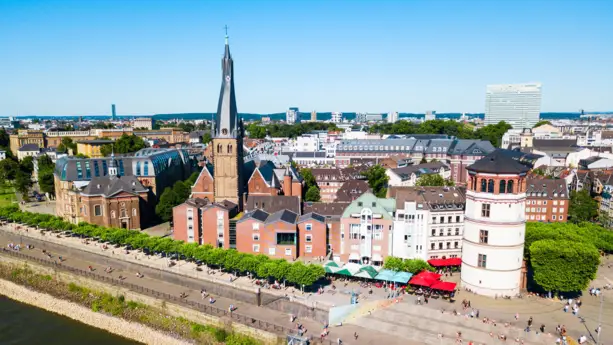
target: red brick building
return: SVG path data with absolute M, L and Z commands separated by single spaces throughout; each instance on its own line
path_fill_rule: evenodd
M 570 202 L 568 187 L 564 179 L 552 179 L 535 176 L 530 176 L 526 181 L 526 221 L 557 222 L 567 222 L 568 216 L 568 210 Z

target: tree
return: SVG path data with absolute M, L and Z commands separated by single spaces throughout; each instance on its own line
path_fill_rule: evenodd
M 430 264 L 425 261 L 421 259 L 407 259 L 403 261 L 402 266 L 402 271 L 408 272 L 414 274 L 425 270 L 430 271 L 434 271 L 434 269 Z
M 125 133 L 117 140 L 111 144 L 107 144 L 102 146 L 100 151 L 103 156 L 109 156 L 112 152 L 122 154 L 128 153 L 135 152 L 146 147 L 146 145 L 143 139 L 133 134 L 131 136 Z
M 567 241 L 541 240 L 533 243 L 530 247 L 531 266 L 534 272 L 534 281 L 546 291 L 567 292 L 578 292 L 588 287 L 589 283 L 595 278 L 599 263 L 599 254 L 598 250 L 594 245 L 583 242 Z
M 54 179 L 53 170 L 47 168 L 43 170 L 39 170 L 38 178 L 38 182 L 39 186 L 41 192 L 46 193 L 53 194 L 55 193 L 54 184 Z
M 310 187 L 309 187 L 305 195 L 305 201 L 312 202 L 316 202 L 320 201 L 321 198 L 319 188 L 318 190 L 317 186 L 312 186 Z
M 385 168 L 379 165 L 374 165 L 367 170 L 364 174 L 368 181 L 369 186 L 377 197 L 385 197 L 387 192 L 387 185 L 389 178 L 386 174 Z
M 204 144 L 208 144 L 212 140 L 211 133 L 209 132 L 205 132 L 202 137 L 202 141 Z
M 77 144 L 73 141 L 71 137 L 64 137 L 61 139 L 61 143 L 57 146 L 56 151 L 64 153 L 70 151 L 68 150 L 72 150 L 72 154 L 75 155 L 78 153 L 77 150 Z
M 304 169 L 300 169 L 300 175 L 302 176 L 305 183 L 305 187 L 307 190 L 312 186 L 317 186 L 316 180 L 313 174 L 312 175 L 312 170 L 308 168 L 302 168 Z
M 177 195 L 178 200 L 181 200 L 181 202 L 189 198 L 190 192 L 191 194 L 190 186 L 187 186 L 185 182 L 179 181 L 178 181 L 174 184 L 173 188 L 173 192 Z
M 5 128 L 0 128 L 0 147 L 7 148 L 10 146 L 10 139 L 9 135 L 6 131 Z
M 494 147 L 500 147 L 502 137 L 508 130 L 512 128 L 512 126 L 501 120 L 498 124 L 494 125 L 488 125 L 478 129 L 475 133 L 478 139 L 490 141 Z
M 37 159 L 39 170 L 42 169 L 49 168 L 53 169 L 55 166 L 55 165 L 52 160 L 48 155 L 42 155 Z
M 28 193 L 28 192 L 32 186 L 33 182 L 32 183 L 31 175 L 27 173 L 20 170 L 18 170 L 15 176 L 15 182 L 14 184 L 16 191 L 22 194 L 25 199 Z
M 574 223 L 578 223 L 586 221 L 590 221 L 594 220 L 597 216 L 598 212 L 598 203 L 592 198 L 587 190 L 582 190 L 580 191 L 571 191 L 570 196 L 569 216 L 569 220 Z
M 31 156 L 27 156 L 22 159 L 19 165 L 20 165 L 20 170 L 27 174 L 32 174 L 32 173 L 34 169 L 33 159 L 35 159 Z
M 14 180 L 17 173 L 20 169 L 19 163 L 12 159 L 6 159 L 0 161 L 0 179 L 4 181 L 9 181 Z
M 173 208 L 179 204 L 179 198 L 177 194 L 170 187 L 166 187 L 160 198 L 159 202 L 156 206 L 155 211 L 157 216 L 164 221 L 169 221 L 172 217 Z
M 385 258 L 383 267 L 386 269 L 394 271 L 401 271 L 403 268 L 403 261 L 401 258 L 390 256 L 389 256 Z
M 533 127 L 534 128 L 544 125 L 552 125 L 552 123 L 550 121 L 546 120 L 541 120 L 537 122 Z
M 448 179 L 444 179 L 440 174 L 426 174 L 421 176 L 421 177 L 417 179 L 416 184 L 418 186 L 454 186 L 454 182 L 453 181 Z

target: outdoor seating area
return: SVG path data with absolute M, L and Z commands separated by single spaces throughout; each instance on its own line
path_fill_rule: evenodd
M 437 268 L 448 267 L 457 267 L 461 266 L 462 262 L 461 258 L 449 258 L 445 259 L 432 259 L 427 261 L 430 265 Z
M 439 295 L 443 295 L 443 298 L 451 298 L 456 288 L 456 283 L 443 281 L 440 281 L 441 275 L 437 273 L 427 271 L 423 271 L 416 275 L 409 281 L 409 285 L 418 287 L 416 291 L 413 287 L 406 292 L 410 293 L 423 294 L 433 297 Z
M 379 267 L 368 265 L 362 265 L 354 263 L 350 263 L 344 264 L 333 261 L 330 261 L 324 264 L 325 273 L 348 277 L 361 278 L 378 281 L 402 284 L 407 284 L 413 275 L 408 272 L 398 272 L 381 268 Z

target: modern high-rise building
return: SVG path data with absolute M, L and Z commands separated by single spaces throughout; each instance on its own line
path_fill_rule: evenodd
M 426 111 L 424 118 L 424 121 L 431 121 L 436 119 L 436 111 L 435 111 L 429 110 L 431 111 Z
M 317 120 L 317 110 L 316 112 L 315 110 L 311 112 L 311 120 L 312 122 L 316 122 Z
M 399 116 L 398 112 L 391 112 L 387 114 L 387 122 L 390 123 L 394 123 L 398 121 L 399 117 Z
M 531 83 L 529 84 L 516 84 L 488 85 L 486 92 L 485 119 L 485 125 L 496 124 L 504 120 L 516 129 L 531 128 L 539 121 L 541 106 L 541 89 L 542 85 L 539 83 Z
M 332 112 L 331 115 L 331 120 L 329 120 L 333 123 L 342 123 L 343 121 L 343 114 L 340 112 Z
M 116 105 L 114 104 L 112 104 L 112 121 L 115 121 L 116 119 Z
M 286 113 L 286 123 L 290 124 L 299 123 L 300 123 L 300 117 L 299 108 L 295 107 L 291 107 Z

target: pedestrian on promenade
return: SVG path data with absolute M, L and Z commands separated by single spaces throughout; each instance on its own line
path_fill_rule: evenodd
M 519 315 L 517 312 L 515 315 L 515 320 L 518 321 L 519 319 Z
M 342 344 L 342 340 L 339 338 L 337 338 L 337 345 L 341 345 Z
M 354 332 L 354 337 L 357 342 L 358 337 L 358 333 L 356 332 Z

